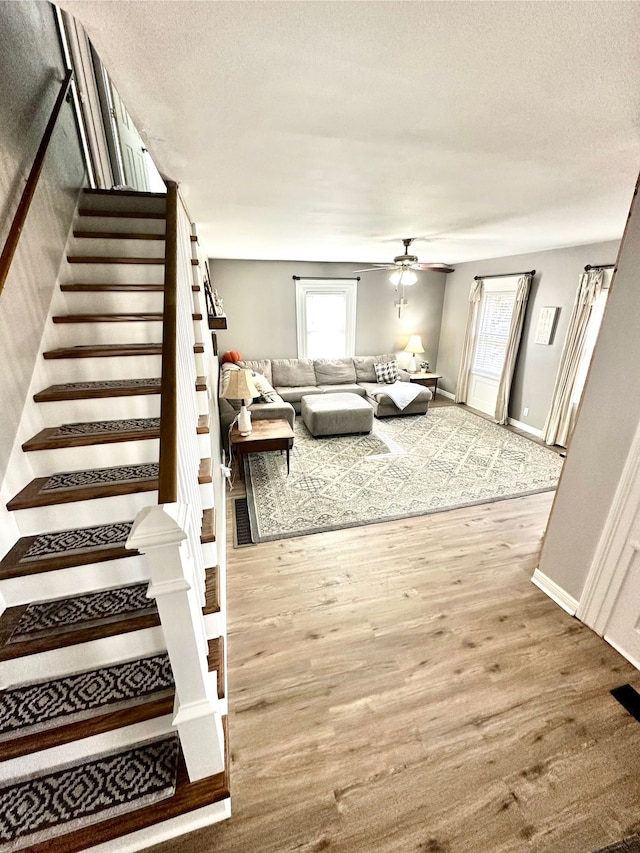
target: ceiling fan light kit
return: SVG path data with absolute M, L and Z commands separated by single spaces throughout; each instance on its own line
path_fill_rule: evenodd
M 370 268 L 354 271 L 354 273 L 360 273 L 383 270 L 393 270 L 389 280 L 400 293 L 400 301 L 393 303 L 398 309 L 398 317 L 401 317 L 402 308 L 407 306 L 407 301 L 404 297 L 404 286 L 411 286 L 419 280 L 414 270 L 443 272 L 447 273 L 455 271 L 449 265 L 441 262 L 420 264 L 417 256 L 408 254 L 409 247 L 415 238 L 406 238 L 402 240 L 404 247 L 404 254 L 396 256 L 391 264 L 380 265 Z

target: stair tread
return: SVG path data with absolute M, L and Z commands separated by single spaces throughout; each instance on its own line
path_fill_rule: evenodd
M 57 473 L 47 477 L 35 478 L 7 503 L 8 510 L 16 510 L 85 500 L 157 490 L 158 486 L 158 463 L 135 464 Z
M 167 653 L 161 653 L 66 675 L 48 680 L 20 684 L 0 691 L 0 760 L 5 760 L 118 728 L 172 712 L 175 689 L 171 666 Z
M 224 687 L 225 681 L 224 656 L 224 638 L 220 636 L 212 639 L 208 639 L 208 668 L 210 672 L 217 671 L 217 688 L 218 698 L 222 699 L 226 696 Z
M 211 458 L 204 458 L 200 460 L 198 479 L 199 484 L 212 483 L 212 462 Z
M 155 602 L 151 599 L 146 598 L 147 583 L 143 583 L 64 598 L 10 607 L 5 610 L 0 621 L 0 661 L 10 660 L 122 634 L 159 626 L 160 622 Z
M 163 320 L 163 312 L 129 312 L 127 313 L 80 314 L 57 315 L 52 318 L 54 323 L 82 323 L 105 322 L 155 322 Z
M 22 445 L 24 452 L 64 447 L 83 446 L 104 443 L 154 439 L 159 438 L 160 432 L 160 417 L 150 418 L 122 419 L 64 424 L 57 427 L 45 428 Z
M 34 401 L 39 402 L 46 402 L 62 400 L 98 398 L 157 394 L 161 393 L 161 378 L 133 378 L 124 380 L 109 380 L 68 383 L 52 385 L 34 395 Z
M 90 345 L 78 345 L 71 347 L 64 347 L 44 352 L 44 359 L 71 358 L 123 356 L 150 355 L 162 355 L 162 346 L 161 342 L 148 343 L 112 344 Z
M 60 285 L 61 291 L 68 292 L 164 292 L 164 284 L 160 283 L 156 284 L 142 283 L 135 284 L 103 283 L 69 283 Z
M 82 239 L 88 238 L 107 239 L 124 239 L 148 241 L 166 241 L 166 234 L 152 234 L 140 232 L 95 231 L 89 230 L 73 230 L 74 237 Z
M 193 782 L 189 781 L 182 753 L 179 753 L 176 789 L 173 796 L 148 806 L 131 811 L 126 815 L 110 818 L 94 825 L 56 838 L 51 838 L 29 847 L 30 853 L 77 853 L 90 847 L 109 842 L 134 832 L 224 800 L 230 796 L 229 782 L 228 719 L 223 717 L 223 726 L 225 733 L 225 769 L 218 774 Z
M 208 508 L 203 511 L 203 516 L 201 528 L 201 543 L 205 544 L 215 542 L 215 512 L 214 508 Z
M 155 219 L 166 219 L 166 214 L 162 212 L 128 211 L 109 211 L 81 208 L 78 212 L 78 216 L 83 217 L 87 216 L 92 217 L 116 218 Z
M 95 256 L 73 255 L 68 255 L 67 258 L 68 263 L 75 264 L 131 264 L 154 265 L 165 265 L 165 258 L 132 257 L 126 256 Z
M 20 538 L 0 562 L 0 580 L 29 575 L 64 568 L 136 556 L 140 552 L 124 547 L 133 523 L 130 520 L 108 524 L 48 532 Z
M 205 570 L 205 604 L 202 609 L 204 615 L 208 615 L 220 612 L 219 579 L 219 566 L 215 566 Z

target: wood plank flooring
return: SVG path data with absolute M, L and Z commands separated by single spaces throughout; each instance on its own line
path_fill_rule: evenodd
M 449 512 L 234 549 L 229 499 L 228 601 L 232 819 L 152 849 L 160 853 L 314 853 L 327 850 L 337 853 L 517 853 L 588 853 L 640 830 L 640 726 L 608 693 L 624 682 L 637 683 L 638 672 L 601 639 L 555 605 L 531 583 L 553 492 Z

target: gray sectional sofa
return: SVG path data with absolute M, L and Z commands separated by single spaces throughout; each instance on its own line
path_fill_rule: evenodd
M 300 415 L 302 398 L 307 395 L 350 392 L 362 396 L 371 406 L 376 417 L 425 414 L 433 394 L 428 388 L 422 387 L 418 396 L 401 411 L 385 392 L 385 386 L 377 382 L 374 364 L 383 364 L 397 359 L 393 353 L 374 356 L 361 356 L 337 359 L 271 359 L 238 361 L 237 366 L 247 368 L 265 377 L 276 393 L 272 402 L 253 402 L 249 407 L 253 419 L 285 418 L 293 426 L 296 413 Z M 241 405 L 220 398 L 220 411 L 223 437 L 226 445 L 228 429 Z M 221 388 L 224 387 L 226 373 L 237 365 L 221 364 Z M 410 382 L 408 372 L 399 369 L 399 380 Z

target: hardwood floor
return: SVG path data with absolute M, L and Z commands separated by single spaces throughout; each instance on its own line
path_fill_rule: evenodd
M 232 549 L 231 508 L 241 488 L 236 484 L 229 500 L 228 616 L 232 819 L 152 849 L 160 853 L 314 853 L 325 850 L 340 853 L 508 853 L 588 853 L 640 830 L 640 726 L 609 694 L 609 689 L 627 682 L 637 684 L 637 671 L 600 638 L 556 606 L 530 582 L 553 495 L 548 493 L 382 524 Z

